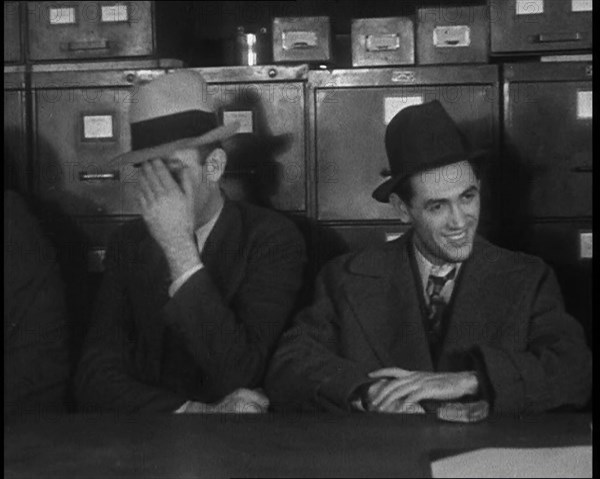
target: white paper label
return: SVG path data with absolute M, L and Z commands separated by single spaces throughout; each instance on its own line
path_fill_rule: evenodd
M 577 94 L 577 119 L 593 119 L 593 106 L 592 91 L 578 91 Z
M 83 116 L 83 133 L 85 139 L 93 139 L 112 138 L 114 137 L 113 130 L 113 119 L 111 115 L 96 115 L 92 116 Z
M 49 8 L 49 21 L 51 25 L 72 24 L 76 23 L 75 16 L 75 8 Z
M 385 241 L 388 242 L 393 241 L 399 238 L 404 234 L 403 232 L 399 232 L 393 233 L 387 232 L 389 233 L 385 233 Z
M 236 133 L 253 133 L 253 116 L 252 111 L 223 111 L 223 124 L 228 125 L 234 122 L 238 122 L 240 126 Z
M 580 233 L 580 259 L 589 259 L 593 258 L 593 233 L 589 232 L 590 233 Z
M 128 10 L 127 5 L 118 5 L 101 6 L 101 22 L 124 22 L 128 21 Z
M 516 0 L 516 15 L 525 15 L 544 14 L 544 0 Z
M 384 98 L 384 123 L 387 125 L 398 112 L 409 106 L 418 105 L 423 103 L 423 96 L 406 96 L 404 97 L 388 97 Z
M 593 7 L 592 6 L 592 0 L 572 0 L 571 2 L 571 6 L 572 12 L 583 12 L 592 11 Z

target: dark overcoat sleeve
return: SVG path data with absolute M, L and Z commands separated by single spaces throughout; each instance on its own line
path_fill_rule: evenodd
M 105 270 L 100 289 L 93 310 L 93 315 L 82 352 L 75 380 L 76 395 L 80 412 L 92 412 L 106 410 L 117 410 L 124 413 L 141 412 L 173 412 L 189 399 L 184 396 L 141 380 L 135 369 L 135 353 L 137 336 L 134 330 L 134 324 L 127 284 L 127 263 L 133 261 L 130 251 L 131 244 L 120 230 L 110 242 L 105 259 Z
M 367 365 L 342 357 L 340 350 L 339 319 L 339 312 L 336 308 L 338 301 L 337 295 L 343 293 L 336 283 L 341 276 L 338 271 L 344 266 L 341 258 L 328 264 L 318 276 L 315 287 L 315 298 L 313 304 L 299 313 L 294 320 L 292 328 L 285 332 L 273 357 L 265 382 L 267 394 L 274 410 L 314 410 L 349 411 L 351 394 L 360 386 L 371 382 L 367 375 L 370 370 Z
M 529 294 L 524 294 L 527 304 L 519 305 L 530 315 L 526 330 L 522 333 L 526 338 L 526 347 L 522 349 L 498 347 L 483 343 L 476 348 L 475 355 L 483 366 L 493 392 L 494 412 L 500 414 L 536 413 L 564 406 L 582 407 L 587 402 L 591 394 L 592 378 L 592 356 L 587 346 L 581 325 L 565 311 L 559 286 L 551 269 L 540 260 L 536 260 L 530 271 L 531 285 Z
M 226 298 L 211 276 L 207 268 L 197 271 L 175 294 L 162 311 L 164 319 L 184 345 L 198 368 L 204 372 L 205 384 L 215 399 L 241 387 L 252 388 L 262 385 L 268 362 L 272 356 L 273 350 L 298 301 L 298 294 L 301 288 L 306 258 L 304 241 L 294 226 L 287 221 L 277 223 L 252 239 L 240 285 L 233 298 Z
M 62 412 L 65 407 L 65 396 L 69 371 L 65 302 L 63 285 L 54 249 L 44 236 L 40 227 L 23 202 L 15 193 L 5 192 L 4 291 L 4 413 L 33 413 Z

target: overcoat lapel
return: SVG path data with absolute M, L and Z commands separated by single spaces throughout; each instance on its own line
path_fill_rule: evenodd
M 496 293 L 499 289 L 489 288 L 494 280 L 493 270 L 494 258 L 489 255 L 494 254 L 489 247 L 489 243 L 477 236 L 471 257 L 463 263 L 458 281 L 453 292 L 452 307 L 447 322 L 445 334 L 438 366 L 438 370 L 446 370 L 451 366 L 452 358 L 449 353 L 453 350 L 458 351 L 463 351 L 469 348 L 477 338 L 485 337 L 489 333 L 484 330 L 490 325 L 486 323 L 488 315 L 485 310 L 486 305 L 490 303 L 487 297 L 493 289 Z
M 410 242 L 407 234 L 399 239 L 390 243 L 376 256 L 359 256 L 354 263 L 349 265 L 350 270 L 356 277 L 357 281 L 350 281 L 348 288 L 348 300 L 352 309 L 364 332 L 367 341 L 384 367 L 399 367 L 412 370 L 432 370 L 432 364 L 427 341 L 422 324 L 416 285 L 410 266 L 407 246 Z

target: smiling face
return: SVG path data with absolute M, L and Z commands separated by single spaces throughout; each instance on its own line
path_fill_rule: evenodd
M 416 174 L 410 178 L 413 195 L 411 201 L 406 203 L 394 192 L 390 197 L 390 201 L 403 221 L 413 223 L 415 243 L 421 253 L 433 264 L 464 261 L 470 256 L 479 220 L 480 206 L 480 183 L 468 161 L 464 161 Z

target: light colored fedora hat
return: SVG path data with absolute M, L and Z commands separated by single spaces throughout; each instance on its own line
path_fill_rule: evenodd
M 219 124 L 218 116 L 208 95 L 206 82 L 199 73 L 189 70 L 183 70 L 163 75 L 139 86 L 135 99 L 131 104 L 129 114 L 132 151 L 120 155 L 114 159 L 122 164 L 137 164 L 152 158 L 159 158 L 176 150 L 189 148 L 226 139 L 236 134 L 240 124 L 236 122 L 224 126 Z

